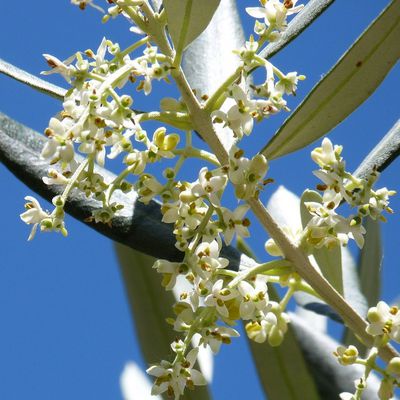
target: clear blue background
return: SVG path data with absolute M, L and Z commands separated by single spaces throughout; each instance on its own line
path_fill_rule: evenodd
M 2 213 L 0 242 L 0 399 L 15 400 L 25 399 L 58 400 L 83 399 L 120 399 L 119 376 L 126 361 L 134 360 L 144 366 L 136 340 L 112 243 L 75 220 L 68 218 L 69 237 L 39 234 L 32 243 L 25 242 L 30 230 L 18 219 L 24 204 L 24 196 L 33 194 L 31 190 L 17 180 L 0 164 L 0 206 Z M 2 4 L 0 57 L 34 74 L 48 68 L 40 54 L 49 52 L 63 60 L 78 50 L 96 49 L 103 36 L 126 45 L 134 38 L 128 31 L 128 25 L 122 17 L 104 26 L 100 22 L 100 15 L 90 7 L 84 13 L 66 1 L 43 0 L 39 1 L 21 0 Z M 273 60 L 284 71 L 295 70 L 308 76 L 307 80 L 300 84 L 297 98 L 289 99 L 289 105 L 293 108 L 389 1 L 337 0 L 333 6 L 309 29 Z M 344 145 L 349 170 L 353 170 L 379 139 L 398 119 L 399 69 L 397 65 L 373 96 L 331 134 L 332 141 Z M 213 392 L 216 399 L 264 398 L 250 361 L 245 340 L 241 338 L 222 350 L 216 358 Z M 0 75 L 0 111 L 41 132 L 46 128 L 49 118 L 60 110 L 60 103 Z M 307 149 L 271 164 L 270 176 L 299 195 L 305 187 L 314 187 L 316 182 L 311 173 L 314 168 Z M 385 243 L 385 257 L 383 267 L 383 299 L 391 302 L 398 295 L 399 221 L 396 213 L 383 227 Z M 246 141 L 254 152 L 265 143 L 286 116 L 279 115 L 258 126 L 253 137 Z M 380 185 L 398 189 L 399 165 L 397 161 L 383 175 Z M 254 245 L 258 254 L 263 257 L 264 232 L 254 223 Z M 157 85 L 156 96 L 171 95 L 170 86 Z M 242 13 L 246 30 L 250 34 L 254 20 Z M 146 103 L 137 104 L 138 108 L 150 109 L 151 102 L 149 98 Z M 239 1 L 242 6 L 256 6 L 257 1 Z M 392 203 L 394 210 L 400 210 L 400 201 L 396 197 Z M 61 80 L 51 78 L 55 83 L 64 84 Z

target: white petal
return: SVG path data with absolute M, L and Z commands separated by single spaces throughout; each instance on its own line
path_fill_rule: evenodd
M 201 385 L 206 385 L 207 383 L 207 381 L 200 371 L 194 369 L 192 370 L 191 371 L 191 378 L 194 384 L 198 386 Z
M 265 18 L 266 16 L 266 12 L 265 8 L 257 7 L 246 7 L 246 12 L 251 16 L 255 18 Z
M 123 372 L 120 377 L 120 385 L 122 393 L 124 400 L 150 400 L 155 398 L 161 400 L 160 396 L 155 397 L 151 395 L 151 384 L 149 380 L 146 376 L 135 363 L 130 362 L 125 365 Z

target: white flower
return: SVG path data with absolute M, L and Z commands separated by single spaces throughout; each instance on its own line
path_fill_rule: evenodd
M 367 333 L 373 336 L 387 335 L 393 340 L 400 343 L 400 310 L 396 307 L 391 307 L 383 301 L 380 301 L 376 307 L 369 308 L 368 315 L 368 319 L 370 323 L 366 329 Z
M 247 93 L 238 85 L 236 83 L 232 88 L 232 96 L 236 103 L 237 104 L 232 105 L 226 113 L 218 110 L 218 111 L 213 112 L 212 117 L 217 118 L 216 122 L 219 122 L 218 119 L 224 121 L 233 131 L 236 137 L 242 138 L 244 134 L 248 135 L 252 132 L 254 123 L 253 120 L 253 113 L 257 113 L 257 105 L 256 101 L 250 100 Z
M 219 326 L 215 325 L 213 326 L 205 327 L 199 332 L 201 336 L 200 343 L 205 346 L 208 345 L 211 349 L 214 354 L 218 353 L 220 348 L 222 344 L 231 344 L 231 337 L 240 337 L 239 333 L 234 329 L 229 327 L 223 326 Z
M 214 206 L 219 207 L 220 205 L 220 193 L 224 188 L 227 182 L 227 178 L 225 174 L 219 169 L 217 170 L 209 171 L 207 167 L 203 167 L 200 171 L 198 181 L 194 182 L 191 190 L 194 195 L 198 197 L 207 197 Z
M 231 300 L 237 296 L 236 290 L 234 289 L 223 288 L 223 280 L 219 278 L 214 284 L 212 288 L 212 293 L 206 297 L 205 302 L 206 306 L 215 307 L 220 315 L 226 318 L 229 318 L 229 312 L 226 306 L 225 301 Z
M 148 204 L 154 197 L 158 195 L 163 191 L 164 187 L 155 177 L 149 174 L 143 174 L 140 178 L 136 185 L 137 185 L 139 197 L 139 200 L 145 204 Z
M 225 244 L 229 245 L 230 244 L 235 234 L 241 237 L 249 237 L 250 235 L 248 228 L 250 221 L 244 217 L 249 208 L 249 205 L 239 205 L 233 212 L 226 208 L 222 208 L 223 222 L 224 220 L 225 228 L 223 231 Z
M 70 180 L 61 173 L 56 170 L 52 168 L 48 170 L 48 176 L 42 178 L 43 182 L 48 185 L 67 185 L 69 181 Z
M 257 312 L 262 311 L 260 312 L 266 313 L 268 310 L 268 302 L 269 300 L 267 290 L 267 279 L 263 276 L 259 275 L 255 281 L 254 286 L 248 282 L 243 280 L 238 285 L 238 289 L 240 293 L 243 297 L 241 301 L 239 310 L 240 314 L 240 317 L 244 320 L 252 319 L 256 317 Z
M 231 182 L 235 184 L 235 193 L 237 198 L 242 199 L 248 199 L 256 195 L 262 186 L 262 180 L 268 170 L 268 163 L 265 157 L 261 154 L 257 154 L 250 160 L 242 156 L 244 151 L 238 149 L 236 146 L 232 146 L 229 157 L 229 170 L 228 175 Z
M 342 365 L 350 365 L 355 363 L 359 355 L 358 350 L 355 346 L 351 345 L 347 347 L 343 346 L 339 346 L 334 354 L 338 359 L 338 362 Z
M 194 386 L 202 385 L 206 385 L 207 383 L 201 372 L 193 368 L 196 361 L 199 349 L 194 347 L 187 355 L 182 362 L 177 362 L 174 364 L 163 360 L 159 365 L 155 365 L 149 368 L 146 372 L 151 375 L 156 377 L 156 379 L 152 389 L 152 395 L 158 395 L 162 393 L 167 392 L 169 396 L 173 396 L 176 400 L 183 395 L 185 387 L 188 386 L 193 389 Z
M 163 274 L 162 286 L 167 290 L 172 290 L 176 283 L 177 276 L 182 273 L 188 272 L 188 267 L 183 264 L 179 262 L 171 262 L 167 260 L 162 260 L 160 259 L 155 262 L 153 266 L 157 271 L 159 273 Z
M 321 147 L 314 149 L 311 153 L 311 157 L 321 168 L 330 167 L 332 168 L 337 165 L 340 160 L 340 155 L 342 150 L 342 146 L 336 146 L 338 145 L 333 146 L 332 142 L 327 138 L 324 138 Z
M 227 267 L 229 262 L 226 258 L 220 257 L 219 256 L 221 246 L 216 239 L 211 242 L 203 242 L 199 244 L 195 251 L 195 253 L 198 258 L 195 267 L 196 271 L 201 277 L 205 279 L 209 279 L 212 273 L 218 269 L 221 269 Z
M 281 344 L 284 338 L 284 335 L 287 330 L 287 325 L 289 321 L 289 317 L 286 313 L 282 312 L 279 304 L 275 302 L 270 302 L 269 307 L 270 311 L 259 320 L 248 323 L 245 328 L 249 338 L 259 343 L 262 343 L 268 339 L 268 343 L 272 346 L 277 346 Z
M 62 122 L 55 118 L 51 118 L 48 127 L 45 132 L 49 139 L 44 146 L 41 153 L 41 157 L 47 159 L 51 158 L 50 164 L 53 164 L 59 161 L 63 162 L 63 169 L 74 160 L 75 153 L 74 148 L 72 141 L 68 137 L 68 127 Z
M 298 81 L 306 78 L 302 75 L 298 76 L 296 72 L 291 72 L 286 75 L 282 77 L 281 78 L 275 86 L 275 89 L 280 92 L 288 94 L 295 94 L 297 87 Z
M 264 6 L 265 7 L 247 7 L 246 10 L 249 15 L 255 18 L 259 19 L 263 18 L 267 26 L 271 25 L 275 27 L 279 30 L 282 30 L 286 28 L 287 24 L 286 20 L 287 16 L 299 12 L 303 8 L 303 4 L 295 7 L 297 0 L 293 0 L 289 2 L 285 0 L 283 4 L 278 0 L 266 0 Z
M 144 170 L 146 166 L 147 160 L 147 156 L 146 152 L 140 151 L 133 149 L 124 159 L 124 163 L 131 167 L 130 169 L 131 173 L 138 175 L 142 173 Z
M 42 71 L 41 74 L 44 75 L 49 75 L 54 73 L 58 73 L 63 76 L 64 79 L 69 83 L 71 83 L 71 78 L 73 77 L 76 70 L 74 66 L 70 65 L 76 57 L 76 55 L 71 56 L 66 61 L 61 61 L 57 58 L 51 55 L 47 54 L 43 54 L 43 56 L 46 60 L 48 64 L 52 69 L 48 71 Z
M 26 211 L 20 215 L 21 220 L 27 224 L 33 224 L 31 232 L 27 240 L 32 240 L 34 237 L 38 226 L 44 219 L 49 218 L 49 214 L 44 211 L 41 207 L 39 203 L 34 197 L 30 196 L 26 196 L 25 199 L 29 202 L 25 204 Z

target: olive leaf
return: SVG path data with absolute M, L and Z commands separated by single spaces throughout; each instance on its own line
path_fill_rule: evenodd
M 62 101 L 67 91 L 66 89 L 60 87 L 48 82 L 33 75 L 1 59 L 0 60 L 0 72 L 8 76 L 29 86 L 38 91 Z
M 305 99 L 279 129 L 270 141 L 261 151 L 268 159 L 274 159 L 302 148 L 306 146 L 327 133 L 350 114 L 372 94 L 394 65 L 400 56 L 400 48 L 398 42 L 400 35 L 400 0 L 393 0 L 339 60 L 336 64 L 312 90 Z
M 200 1 L 192 0 L 164 0 L 163 3 L 166 12 L 168 25 L 168 30 L 176 50 L 181 52 L 195 39 L 204 31 L 210 22 L 221 0 L 204 0 Z
M 353 174 L 355 176 L 361 178 L 365 178 L 372 173 L 375 169 L 380 172 L 386 169 L 400 154 L 400 118 L 389 131 L 365 158 Z

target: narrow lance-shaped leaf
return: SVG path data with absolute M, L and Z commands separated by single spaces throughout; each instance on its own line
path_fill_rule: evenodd
M 176 338 L 176 333 L 173 329 L 165 320 L 173 315 L 172 306 L 175 301 L 174 294 L 170 291 L 166 291 L 161 285 L 161 276 L 152 267 L 156 259 L 117 243 L 115 247 L 117 253 L 126 289 L 128 300 L 131 310 L 140 346 L 145 359 L 148 364 L 158 363 L 162 360 L 168 360 L 174 357 L 170 345 Z M 193 400 L 205 400 L 209 399 L 208 390 L 206 386 L 202 386 L 193 391 L 185 391 L 185 398 Z
M 210 22 L 214 13 L 219 5 L 220 0 L 204 0 L 200 1 L 194 0 L 164 0 L 163 2 L 166 12 L 168 24 L 168 30 L 174 44 L 175 49 L 182 51 L 197 37 L 202 33 Z
M 342 121 L 372 94 L 399 58 L 400 54 L 400 48 L 398 44 L 400 35 L 400 0 L 393 0 L 388 6 L 357 40 L 328 73 L 314 88 L 305 99 L 285 122 L 261 152 L 269 159 L 273 159 L 305 147 L 328 132 Z
M 400 118 L 395 124 L 376 146 L 374 148 L 361 163 L 354 173 L 354 175 L 360 178 L 365 178 L 376 168 L 380 173 L 387 168 L 400 154 Z
M 365 243 L 363 249 L 361 250 L 359 264 L 359 270 L 361 289 L 367 300 L 369 308 L 376 305 L 380 298 L 381 284 L 381 268 L 383 256 L 382 253 L 382 245 L 379 221 L 375 221 L 370 218 L 366 218 L 364 222 L 365 230 L 366 228 Z
M 50 83 L 31 74 L 1 59 L 0 60 L 0 72 L 29 86 L 38 91 L 62 101 L 67 91 L 66 89 L 60 87 Z

